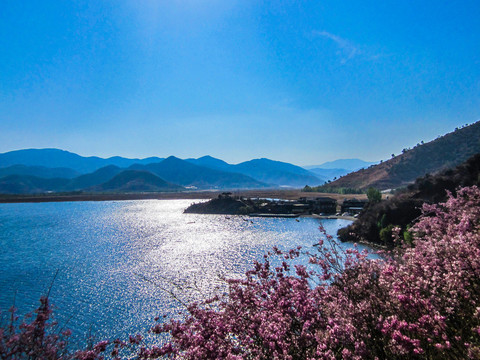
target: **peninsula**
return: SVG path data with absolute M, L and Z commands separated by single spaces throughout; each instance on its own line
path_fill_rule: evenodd
M 312 215 L 314 214 L 322 216 L 339 215 L 344 214 L 350 216 L 362 210 L 366 203 L 366 200 L 351 199 L 347 200 L 344 199 L 341 205 L 338 204 L 337 199 L 325 196 L 319 197 L 310 197 L 302 196 L 292 200 L 264 197 L 250 197 L 234 195 L 230 192 L 225 192 L 220 194 L 216 197 L 206 202 L 194 203 L 185 210 L 185 213 L 210 214 L 243 215 L 266 217 L 297 217 L 301 215 Z

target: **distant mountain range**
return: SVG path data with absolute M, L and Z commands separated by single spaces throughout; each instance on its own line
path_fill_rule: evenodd
M 430 174 L 436 174 L 446 169 L 455 167 L 474 155 L 480 153 L 480 121 L 463 127 L 427 143 L 421 142 L 411 149 L 405 148 L 400 155 L 392 157 L 391 159 L 358 171 L 350 173 L 329 184 L 328 187 L 366 189 L 370 187 L 381 189 L 389 189 L 403 187 L 414 182 L 418 178 Z
M 304 168 L 308 170 L 320 168 L 318 169 L 343 169 L 351 171 L 356 171 L 362 168 L 365 168 L 370 166 L 376 164 L 376 162 L 369 162 L 359 159 L 339 159 L 337 160 L 323 163 L 319 165 L 315 165 L 305 166 Z
M 61 192 L 131 192 L 199 190 L 210 189 L 238 189 L 279 188 L 284 187 L 299 188 L 308 184 L 317 185 L 325 182 L 327 178 L 292 164 L 261 158 L 233 165 L 210 156 L 183 160 L 172 156 L 165 158 L 152 157 L 144 159 L 131 159 L 119 157 L 113 157 L 106 159 L 98 157 L 84 157 L 67 151 L 56 149 L 25 149 L 0 154 L 0 193 L 9 194 L 23 194 Z
M 193 164 L 189 162 L 172 156 L 159 163 L 144 165 L 136 164 L 130 167 L 132 169 L 148 171 L 157 175 L 168 181 L 185 186 L 199 188 L 199 189 L 214 188 L 244 189 L 274 187 L 274 185 L 265 183 L 243 174 L 237 173 L 232 173 Z
M 340 159 L 333 161 L 324 163 L 319 165 L 315 165 L 305 166 L 304 168 L 315 174 L 317 177 L 324 178 L 326 181 L 331 180 L 335 180 L 340 177 L 352 172 L 368 167 L 377 163 L 373 162 L 369 162 L 358 159 Z
M 323 176 L 319 176 L 303 168 L 287 163 L 271 160 L 264 158 L 247 161 L 236 165 L 231 165 L 221 160 L 208 156 L 197 159 L 187 159 L 187 161 L 197 165 L 232 173 L 237 173 L 246 175 L 264 183 L 273 184 L 280 187 L 284 186 L 291 187 L 302 187 L 306 184 L 320 184 L 326 180 Z
M 329 181 L 328 188 L 366 189 L 370 187 L 385 189 L 402 187 L 412 183 L 418 178 L 427 174 L 435 174 L 445 169 L 454 167 L 480 151 L 480 121 L 469 126 L 465 126 L 425 144 L 420 143 L 412 149 L 404 149 L 402 154 L 378 164 L 357 159 L 343 159 L 303 168 L 295 165 L 263 158 L 251 160 L 237 164 L 229 164 L 222 160 L 209 156 L 184 160 L 171 156 L 167 158 L 151 157 L 143 159 L 131 159 L 119 157 L 102 158 L 98 157 L 84 157 L 67 151 L 55 149 L 35 149 L 19 150 L 0 154 L 0 193 L 9 194 L 24 194 L 54 192 L 127 192 L 172 191 L 222 189 L 301 188 L 307 185 L 315 187 Z

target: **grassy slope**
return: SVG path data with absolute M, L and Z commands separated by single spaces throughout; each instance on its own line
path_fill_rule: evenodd
M 471 125 L 447 134 L 428 143 L 416 146 L 412 149 L 406 151 L 402 154 L 382 163 L 347 175 L 330 184 L 329 186 L 365 189 L 372 186 L 381 189 L 386 189 L 402 187 L 412 183 L 419 177 L 423 176 L 429 173 L 434 174 L 446 169 L 454 167 L 462 163 L 475 154 L 480 153 L 480 121 Z

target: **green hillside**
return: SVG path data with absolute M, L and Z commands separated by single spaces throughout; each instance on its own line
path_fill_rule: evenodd
M 68 179 L 58 178 L 49 179 L 26 175 L 10 175 L 0 178 L 0 194 L 34 194 L 61 191 L 69 181 Z

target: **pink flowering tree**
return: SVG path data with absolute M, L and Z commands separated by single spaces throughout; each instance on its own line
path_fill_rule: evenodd
M 75 351 L 67 342 L 71 335 L 71 330 L 60 328 L 52 316 L 52 309 L 47 295 L 40 298 L 40 306 L 31 314 L 27 314 L 22 320 L 17 316 L 15 307 L 10 308 L 8 323 L 0 327 L 0 360 L 18 360 L 22 359 L 37 360 L 94 360 L 132 358 L 142 340 L 141 336 L 130 336 L 129 341 L 125 342 L 119 340 L 109 341 L 102 341 L 91 344 L 84 349 Z
M 40 359 L 53 360 L 65 358 L 67 353 L 67 340 L 71 333 L 69 330 L 57 330 L 57 324 L 51 318 L 52 312 L 47 296 L 40 298 L 40 305 L 37 309 L 34 314 L 29 314 L 21 322 L 16 314 L 16 309 L 13 307 L 9 309 L 10 315 L 7 324 L 0 329 L 0 359 Z
M 299 256 L 299 249 L 284 253 L 277 250 L 269 254 L 240 280 L 228 280 L 229 289 L 227 294 L 189 307 L 189 315 L 182 321 L 173 321 L 155 326 L 152 331 L 159 334 L 166 333 L 170 335 L 169 341 L 159 346 L 142 347 L 139 352 L 139 358 L 226 359 L 422 359 L 480 358 L 480 191 L 476 186 L 459 190 L 454 198 L 451 194 L 445 203 L 424 206 L 422 217 L 412 229 L 413 245 L 400 244 L 397 249 L 380 260 L 373 260 L 354 249 L 342 253 L 329 236 L 318 244 L 318 252 L 310 255 L 310 263 L 306 266 L 291 264 L 293 259 Z M 274 266 L 273 256 L 283 258 L 280 266 Z

